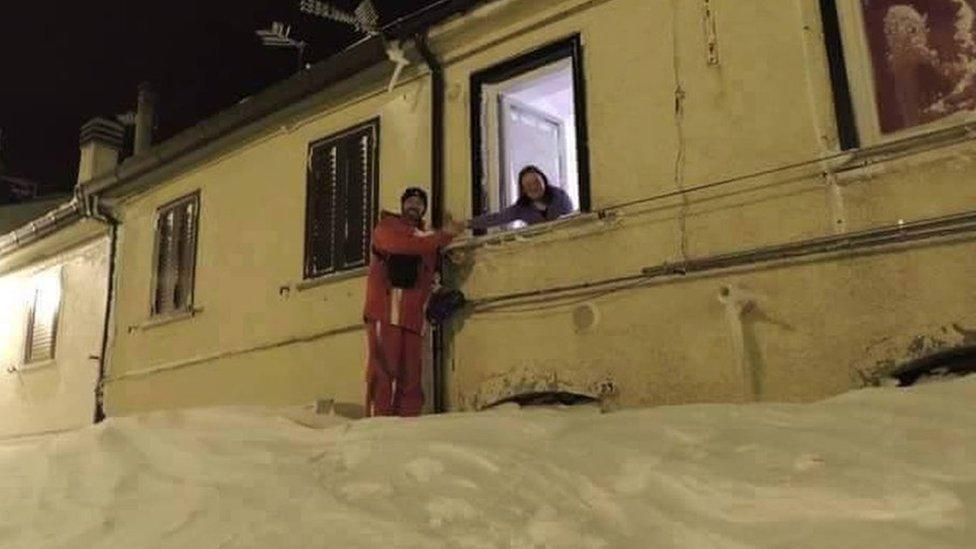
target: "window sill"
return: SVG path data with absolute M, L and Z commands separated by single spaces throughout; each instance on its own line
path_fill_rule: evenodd
M 923 133 L 919 133 L 850 151 L 849 155 L 842 157 L 832 170 L 835 174 L 853 171 L 868 167 L 880 161 L 894 157 L 895 158 L 916 152 L 923 152 L 969 141 L 976 135 L 976 123 L 971 122 L 952 126 L 933 129 Z
M 600 218 L 600 214 L 594 211 L 589 213 L 576 213 L 551 221 L 528 226 L 512 230 L 504 231 L 478 236 L 473 236 L 457 239 L 445 248 L 446 253 L 455 250 L 468 249 L 530 239 L 534 237 L 548 233 L 556 229 L 586 224 Z
M 20 365 L 18 366 L 10 366 L 6 368 L 6 373 L 10 374 L 23 373 L 27 373 L 42 370 L 56 366 L 58 364 L 54 358 Z
M 314 278 L 304 280 L 293 285 L 296 291 L 302 292 L 328 284 L 362 277 L 368 274 L 368 267 L 357 268 L 324 275 Z
M 143 331 L 195 317 L 200 314 L 203 310 L 202 308 L 191 308 L 183 310 L 156 316 L 155 316 L 139 324 L 128 326 L 128 334 L 138 331 Z

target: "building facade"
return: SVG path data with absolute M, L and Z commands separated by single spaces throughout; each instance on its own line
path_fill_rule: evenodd
M 922 2 L 790 1 L 501 0 L 451 3 L 451 11 L 400 21 L 386 31 L 403 39 L 411 63 L 389 90 L 392 67 L 378 38 L 363 42 L 80 186 L 83 197 L 118 220 L 113 313 L 103 382 L 108 416 L 162 408 L 226 404 L 294 404 L 322 398 L 357 404 L 363 395 L 362 306 L 370 227 L 381 209 L 394 209 L 404 186 L 430 186 L 435 220 L 498 210 L 516 198 L 514 175 L 525 164 L 538 164 L 572 199 L 577 213 L 551 224 L 499 229 L 456 242 L 447 255 L 445 274 L 474 304 L 430 341 L 431 404 L 445 410 L 473 410 L 525 394 L 566 392 L 628 407 L 708 401 L 811 400 L 842 392 L 918 362 L 967 352 L 975 341 L 976 319 L 965 299 L 976 287 L 972 242 L 972 75 L 960 60 L 972 57 L 969 1 Z M 938 86 L 922 85 L 925 70 L 941 74 Z M 906 39 L 912 34 L 928 38 L 927 46 Z

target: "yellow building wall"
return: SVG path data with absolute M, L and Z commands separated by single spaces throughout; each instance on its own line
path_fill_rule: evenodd
M 92 222 L 82 221 L 57 234 L 0 260 L 0 437 L 69 429 L 91 424 L 94 418 L 95 392 L 101 351 L 107 289 L 109 244 L 103 228 Z M 30 299 L 37 277 L 55 273 L 60 280 L 61 294 L 54 360 L 24 365 Z
M 966 336 L 976 317 L 958 298 L 976 289 L 972 245 L 931 242 L 924 246 L 849 259 L 835 258 L 668 279 L 620 292 L 477 313 L 459 320 L 453 328 L 447 366 L 450 407 L 476 409 L 519 393 L 560 390 L 604 397 L 623 405 L 650 405 L 696 401 L 808 400 L 841 392 L 886 369 L 946 348 L 976 343 Z M 707 64 L 701 3 L 620 1 L 576 3 L 583 8 L 565 17 L 536 14 L 534 24 L 513 3 L 496 11 L 487 25 L 500 28 L 447 70 L 454 93 L 448 132 L 450 180 L 470 180 L 470 153 L 464 146 L 471 127 L 465 111 L 470 74 L 562 37 L 580 33 L 584 48 L 593 210 L 611 208 L 624 202 L 828 156 L 837 150 L 829 82 L 816 2 L 711 2 L 717 18 L 718 66 Z M 626 208 L 607 221 L 586 221 L 543 235 L 471 247 L 454 276 L 469 297 L 475 299 L 637 274 L 644 267 L 947 214 L 971 208 L 972 145 L 952 147 L 830 177 L 823 175 L 830 163 L 814 163 L 712 189 Z M 752 303 L 743 315 L 733 315 L 720 299 L 723 287 Z M 461 210 L 470 202 L 470 186 L 453 186 L 448 199 L 452 209 Z
M 303 262 L 306 152 L 308 143 L 379 115 L 381 204 L 392 209 L 403 186 L 429 183 L 429 79 L 408 80 L 393 94 L 382 94 L 391 66 L 328 90 L 297 108 L 284 123 L 274 122 L 121 207 L 120 284 L 106 401 L 109 416 L 156 408 L 218 404 L 294 404 L 322 397 L 353 402 L 361 401 L 363 345 L 360 323 L 364 279 L 356 276 L 298 291 Z M 603 395 L 626 406 L 721 400 L 806 400 L 837 393 L 882 369 L 936 349 L 964 343 L 965 331 L 976 326 L 959 295 L 973 291 L 974 261 L 966 243 L 933 243 L 904 250 L 662 280 L 651 286 L 529 312 L 501 311 L 464 316 L 452 327 L 447 358 L 449 406 L 454 409 L 477 408 L 520 391 L 556 388 Z M 718 65 L 708 65 L 701 3 L 658 0 L 502 0 L 432 31 L 432 46 L 446 66 L 446 210 L 456 218 L 471 215 L 470 74 L 557 40 L 579 33 L 583 41 L 592 206 L 595 211 L 633 200 L 817 158 L 836 152 L 836 129 L 817 1 L 722 0 L 711 3 L 716 14 Z M 964 144 L 840 174 L 824 175 L 834 163 L 818 163 L 628 208 L 605 220 L 585 220 L 543 235 L 485 246 L 475 244 L 452 275 L 469 297 L 476 298 L 635 274 L 647 266 L 964 210 L 972 195 L 963 181 L 972 173 L 970 147 Z M 199 189 L 202 201 L 193 317 L 149 326 L 154 213 L 164 203 Z M 720 299 L 722 288 L 755 304 L 737 317 Z
M 380 209 L 398 209 L 399 194 L 406 185 L 429 186 L 429 89 L 423 79 L 412 81 L 407 73 L 395 93 L 384 93 L 386 81 L 372 80 L 369 94 L 348 95 L 343 85 L 322 92 L 300 116 L 269 123 L 259 135 L 220 154 L 122 206 L 119 267 L 122 271 L 117 297 L 117 319 L 107 384 L 106 409 L 109 416 L 159 408 L 231 404 L 307 404 L 320 397 L 361 404 L 363 381 L 362 307 L 365 277 L 362 273 L 303 290 L 297 287 L 303 278 L 307 150 L 310 143 L 379 116 Z M 155 217 L 157 209 L 171 200 L 200 191 L 200 215 L 194 297 L 195 316 L 152 326 L 150 313 Z M 388 78 L 391 71 L 384 66 L 376 75 Z

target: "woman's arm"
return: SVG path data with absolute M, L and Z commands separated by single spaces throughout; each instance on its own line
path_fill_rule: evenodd
M 553 200 L 550 206 L 551 212 L 549 216 L 551 220 L 574 212 L 575 210 L 573 203 L 568 194 L 560 188 L 554 188 L 553 193 Z
M 472 218 L 468 223 L 469 227 L 476 230 L 483 230 L 492 227 L 500 226 L 521 219 L 521 208 L 517 205 L 512 205 L 498 212 L 484 214 Z

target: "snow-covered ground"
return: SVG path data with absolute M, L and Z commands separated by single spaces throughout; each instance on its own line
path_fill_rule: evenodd
M 76 432 L 0 441 L 0 548 L 306 548 L 408 547 L 425 548 L 877 547 L 976 547 L 976 376 L 912 387 L 862 390 L 813 405 L 699 405 L 600 413 L 595 408 L 498 410 L 409 420 L 385 419 L 355 421 L 319 416 L 325 424 L 304 427 L 297 412 L 227 409 L 161 413 L 114 420 Z

